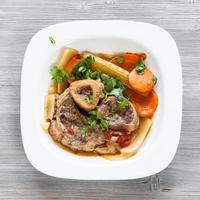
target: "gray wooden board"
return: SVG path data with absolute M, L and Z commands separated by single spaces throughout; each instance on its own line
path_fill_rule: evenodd
M 58 0 L 54 1 L 46 0 L 1 0 L 0 5 L 0 117 L 0 199 L 93 199 L 154 199 L 158 200 L 165 199 L 188 200 L 200 200 L 200 63 L 200 1 L 196 0 L 178 0 L 174 1 L 148 0 L 138 0 L 134 1 L 128 0 L 90 0 L 86 1 L 82 0 Z M 22 144 L 20 130 L 20 109 L 19 105 L 20 101 L 20 77 L 22 62 L 26 46 L 33 34 L 42 28 L 52 24 L 73 20 L 82 20 L 85 19 L 124 19 L 148 22 L 153 23 L 162 27 L 169 31 L 176 41 L 179 48 L 182 63 L 184 92 L 183 97 L 183 112 L 181 138 L 179 147 L 176 155 L 173 161 L 167 169 L 154 176 L 142 179 L 125 181 L 83 181 L 59 179 L 47 176 L 34 169 L 28 161 L 25 155 Z

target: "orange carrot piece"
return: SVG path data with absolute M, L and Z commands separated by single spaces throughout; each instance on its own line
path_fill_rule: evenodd
M 135 106 L 137 112 L 140 117 L 151 117 L 154 113 L 156 110 L 158 103 L 158 97 L 155 91 L 153 89 L 146 97 L 138 94 L 134 92 L 132 94 L 131 101 Z
M 111 61 L 113 63 L 117 65 L 130 72 L 135 68 L 141 58 L 144 59 L 146 59 L 146 54 L 142 53 L 141 54 L 139 53 L 121 53 L 123 54 L 119 54 L 115 55 Z
M 137 69 L 136 71 L 136 67 L 135 69 L 133 69 L 129 75 L 129 83 L 134 91 L 140 94 L 147 95 L 153 88 L 155 84 L 154 77 L 153 73 L 148 69 L 146 67 L 144 71 L 142 74 L 138 74 Z
M 81 59 L 80 55 L 75 55 L 77 56 L 72 57 L 66 65 L 64 69 L 68 72 L 71 73 L 73 69 L 73 67 L 81 61 Z

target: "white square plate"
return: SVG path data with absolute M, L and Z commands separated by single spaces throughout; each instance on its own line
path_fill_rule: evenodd
M 145 23 L 129 21 L 77 21 L 58 24 L 44 28 L 34 35 L 29 44 L 26 50 L 23 64 L 21 82 L 21 131 L 25 152 L 31 164 L 40 171 L 51 176 L 74 179 L 103 180 L 135 179 L 155 174 L 159 172 L 168 166 L 174 157 L 179 141 L 181 125 L 182 105 L 182 78 L 181 65 L 178 50 L 175 42 L 168 32 L 157 26 Z M 155 115 L 153 127 L 140 151 L 134 156 L 129 159 L 112 161 L 99 157 L 87 157 L 74 155 L 65 151 L 54 143 L 48 134 L 44 133 L 40 126 L 43 119 L 43 113 L 44 97 L 46 93 L 50 79 L 49 72 L 50 66 L 57 61 L 61 48 L 65 46 L 75 48 L 79 50 L 86 50 L 111 53 L 121 51 L 146 52 L 148 57 L 146 62 L 148 67 L 154 72 L 158 78 L 158 83 L 156 88 L 159 98 L 159 105 Z M 53 36 L 57 43 L 53 46 L 49 41 L 48 36 Z

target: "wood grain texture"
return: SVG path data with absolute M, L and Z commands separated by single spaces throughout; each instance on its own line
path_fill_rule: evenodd
M 171 199 L 180 200 L 200 200 L 200 68 L 199 64 L 200 60 L 200 0 L 177 0 L 173 1 L 147 0 L 137 0 L 133 1 L 129 0 L 66 0 L 68 1 L 60 0 L 53 1 L 45 0 L 0 0 L 0 70 L 0 114 L 1 118 L 0 123 L 0 199 L 12 199 L 16 200 L 39 199 L 85 199 L 89 200 L 98 199 L 117 200 L 115 199 L 139 200 L 143 199 L 162 200 L 167 200 Z M 157 175 L 143 179 L 124 181 L 84 181 L 66 180 L 53 178 L 40 173 L 31 166 L 26 157 L 23 150 L 20 131 L 19 109 L 20 97 L 20 77 L 22 61 L 26 47 L 31 37 L 40 29 L 49 25 L 70 20 L 82 20 L 84 19 L 124 19 L 148 22 L 161 26 L 170 32 L 176 41 L 179 48 L 182 63 L 184 92 L 183 97 L 183 118 L 181 138 L 178 151 L 173 161 L 167 169 Z

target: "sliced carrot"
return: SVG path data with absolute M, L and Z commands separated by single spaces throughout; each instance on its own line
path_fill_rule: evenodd
M 154 113 L 157 107 L 158 103 L 158 97 L 155 91 L 153 89 L 146 97 L 138 94 L 134 92 L 132 94 L 131 101 L 135 106 L 137 112 L 140 117 L 151 117 Z
M 142 53 L 141 54 L 139 53 L 121 53 L 123 54 L 119 54 L 115 55 L 111 61 L 113 63 L 121 67 L 130 72 L 135 68 L 141 58 L 146 59 L 146 54 Z
M 70 59 L 69 61 L 66 65 L 64 69 L 68 72 L 71 73 L 73 69 L 73 67 L 81 61 L 81 58 L 79 54 L 75 56 Z
M 132 89 L 138 93 L 146 96 L 153 88 L 155 84 L 154 77 L 153 73 L 148 69 L 146 67 L 144 71 L 142 74 L 138 74 L 135 67 L 135 69 L 133 69 L 129 75 L 129 84 L 131 85 Z

